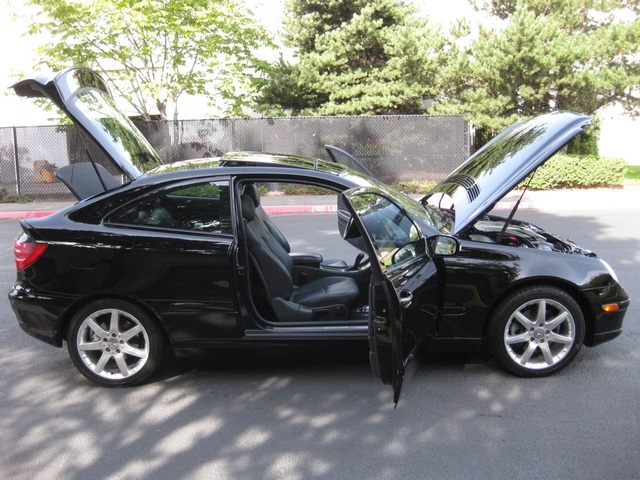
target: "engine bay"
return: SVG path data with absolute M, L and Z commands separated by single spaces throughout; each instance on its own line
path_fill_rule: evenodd
M 595 253 L 580 247 L 572 241 L 546 232 L 541 228 L 533 224 L 513 219 L 510 220 L 502 217 L 490 215 L 484 215 L 462 232 L 461 237 L 473 241 L 519 247 L 530 248 L 596 257 Z M 509 223 L 505 229 L 505 222 Z

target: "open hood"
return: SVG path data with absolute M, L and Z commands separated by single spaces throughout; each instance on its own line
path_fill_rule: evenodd
M 129 119 L 118 110 L 106 84 L 99 74 L 85 67 L 72 67 L 53 75 L 43 75 L 23 80 L 12 87 L 18 96 L 49 98 L 83 130 L 91 137 L 105 154 L 116 172 L 121 172 L 129 181 L 139 177 L 140 173 L 163 163 L 153 148 Z M 74 194 L 80 199 L 111 189 L 121 184 L 114 176 L 91 159 L 91 162 L 71 164 L 56 171 L 56 176 L 67 185 Z
M 492 209 L 494 205 L 532 172 L 557 152 L 590 123 L 590 117 L 569 112 L 555 112 L 537 117 L 529 121 L 516 123 L 493 139 L 479 150 L 432 190 L 422 201 L 424 203 L 437 194 L 446 194 L 452 199 L 455 215 L 454 234 L 459 232 L 481 215 Z

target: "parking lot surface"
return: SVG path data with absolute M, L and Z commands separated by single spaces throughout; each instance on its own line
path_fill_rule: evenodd
M 317 349 L 310 351 L 222 352 L 169 366 L 165 374 L 144 385 L 128 389 L 105 389 L 92 385 L 74 369 L 65 349 L 55 349 L 21 332 L 3 292 L 0 303 L 0 478 L 128 479 L 133 478 L 321 479 L 478 478 L 640 479 L 640 315 L 640 252 L 640 203 L 608 204 L 586 210 L 582 204 L 554 204 L 521 211 L 516 217 L 526 219 L 598 253 L 611 264 L 633 300 L 620 338 L 592 349 L 583 348 L 575 362 L 558 375 L 540 379 L 520 379 L 504 373 L 491 360 L 459 354 L 426 354 L 404 387 L 398 409 L 393 408 L 391 388 L 381 385 L 369 370 L 366 345 L 349 350 Z M 0 290 L 6 292 L 15 278 L 11 241 L 18 230 L 18 220 L 0 220 Z M 323 252 L 314 232 L 300 231 L 295 214 L 275 219 L 294 247 Z M 335 226 L 335 214 L 317 214 L 328 230 Z

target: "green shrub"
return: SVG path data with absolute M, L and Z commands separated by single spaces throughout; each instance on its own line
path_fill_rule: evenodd
M 627 165 L 627 167 L 625 175 L 625 179 L 635 181 L 640 181 L 640 165 Z
M 0 189 L 0 203 L 27 203 L 32 201 L 30 197 L 26 195 L 19 194 L 15 194 L 7 193 L 5 189 Z
M 572 139 L 567 146 L 567 154 L 573 156 L 599 156 L 598 145 L 598 140 L 600 133 L 600 122 L 598 118 L 594 116 L 593 122 L 584 129 L 584 131 Z
M 283 188 L 284 195 L 291 196 L 304 195 L 302 196 L 313 195 L 323 195 L 332 194 L 332 191 L 322 187 L 318 187 L 310 185 L 294 184 L 286 184 Z
M 430 181 L 411 180 L 407 181 L 394 182 L 392 185 L 395 189 L 408 194 L 425 194 L 429 192 L 434 186 L 435 188 L 436 182 Z
M 528 188 L 536 190 L 566 188 L 584 188 L 622 186 L 627 166 L 623 159 L 609 159 L 593 156 L 585 156 L 581 157 L 558 154 L 550 159 L 533 174 Z M 520 185 L 524 186 L 530 180 L 526 179 Z

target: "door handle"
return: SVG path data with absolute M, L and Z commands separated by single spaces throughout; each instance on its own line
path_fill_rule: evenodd
M 412 304 L 413 300 L 413 293 L 408 290 L 402 290 L 400 293 L 400 297 L 399 299 L 400 303 L 403 308 L 407 308 Z
M 387 322 L 387 318 L 379 316 L 375 315 L 377 316 L 374 316 L 373 323 L 377 326 L 382 326 L 386 324 Z

